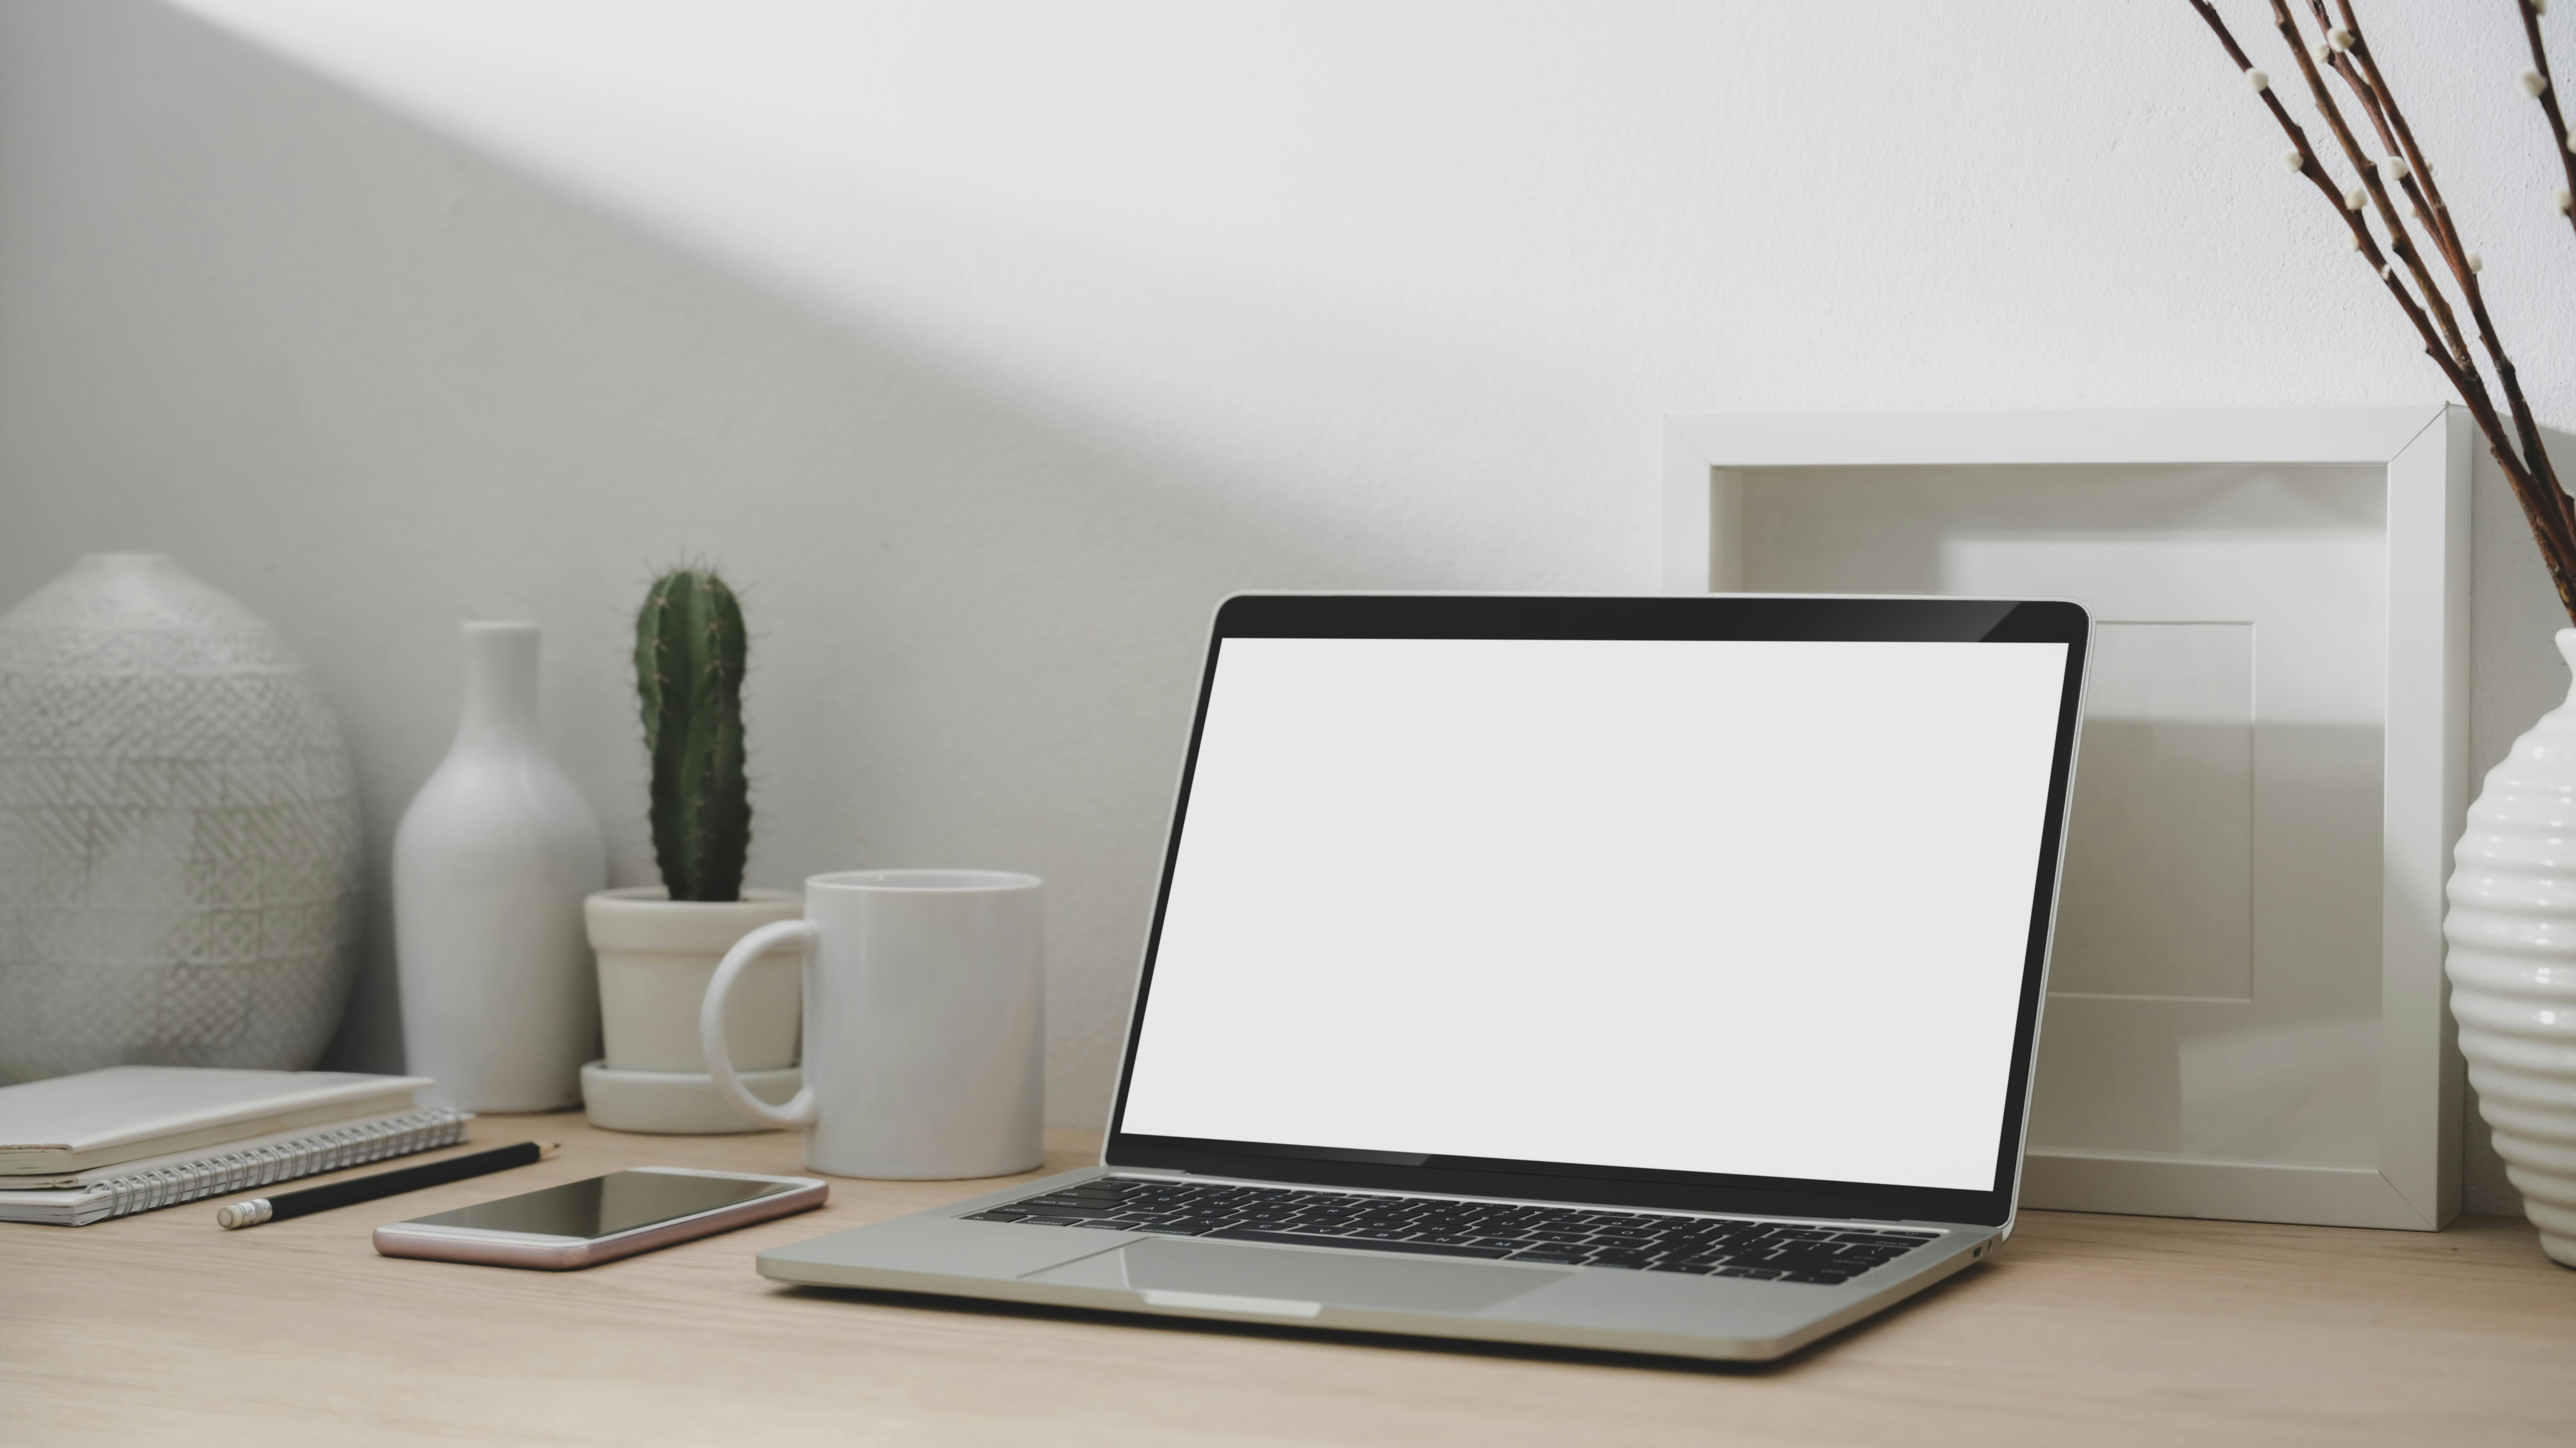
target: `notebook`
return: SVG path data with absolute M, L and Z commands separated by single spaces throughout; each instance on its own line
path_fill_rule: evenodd
M 465 1139 L 470 1115 L 443 1108 L 368 1116 L 333 1125 L 301 1127 L 213 1147 L 146 1158 L 59 1176 L 0 1178 L 12 1188 L 0 1191 L 0 1221 L 76 1226 L 458 1143 Z
M 429 1078 L 333 1072 L 291 1072 L 189 1067 L 123 1066 L 0 1087 L 0 1177 L 61 1177 L 88 1169 L 241 1141 L 245 1138 L 409 1111 L 415 1091 L 433 1084 Z

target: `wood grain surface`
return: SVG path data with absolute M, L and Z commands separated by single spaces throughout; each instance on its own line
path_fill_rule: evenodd
M 558 1116 L 482 1118 L 468 1150 L 530 1138 L 564 1142 L 558 1158 L 507 1173 L 235 1233 L 217 1230 L 211 1201 L 78 1229 L 0 1225 L 0 1443 L 551 1443 L 904 1444 L 927 1443 L 2035 1444 L 2576 1443 L 2576 1274 L 2549 1264 L 2520 1220 L 2469 1217 L 2439 1235 L 2031 1212 L 2001 1255 L 1907 1305 L 1781 1364 L 1757 1368 L 1339 1336 L 782 1288 L 753 1273 L 755 1251 L 982 1192 L 995 1184 L 835 1181 L 827 1208 L 581 1272 L 553 1274 L 378 1257 L 368 1239 L 374 1225 L 624 1167 L 658 1163 L 797 1173 L 798 1141 L 782 1134 L 675 1139 L 610 1133 Z M 1095 1135 L 1054 1133 L 1050 1170 L 1096 1156 Z

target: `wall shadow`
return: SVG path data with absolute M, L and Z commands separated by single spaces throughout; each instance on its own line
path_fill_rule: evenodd
M 1226 592 L 1257 587 L 1454 587 L 1455 564 L 1400 554 L 1349 521 L 1294 509 L 1231 466 L 970 374 L 955 359 L 860 326 L 441 135 L 198 20 L 139 0 L 14 13 L 0 111 L 0 604 L 26 595 L 87 550 L 160 547 L 267 618 L 304 654 L 341 713 L 360 773 L 370 864 L 364 967 L 329 1065 L 389 1071 L 400 1064 L 386 865 L 399 812 L 443 752 L 458 699 L 455 624 L 469 617 L 531 617 L 546 625 L 546 731 L 609 830 L 620 883 L 651 879 L 626 666 L 628 614 L 653 566 L 683 557 L 715 560 L 741 585 L 755 633 L 751 710 L 759 882 L 867 864 L 1027 868 L 1050 881 L 1052 1120 L 1101 1120 L 1152 891 L 1208 613 Z

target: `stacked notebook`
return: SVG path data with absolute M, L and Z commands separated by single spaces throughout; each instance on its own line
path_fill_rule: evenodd
M 433 1084 L 428 1078 L 339 1073 L 127 1066 L 0 1088 L 0 1221 L 78 1225 L 462 1142 L 469 1116 L 449 1109 L 416 1109 L 413 1092 Z

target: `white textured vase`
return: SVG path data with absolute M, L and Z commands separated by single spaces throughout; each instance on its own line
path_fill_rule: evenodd
M 529 623 L 465 624 L 465 700 L 454 744 L 405 812 L 394 845 L 394 904 L 397 963 L 408 1070 L 436 1078 L 428 1100 L 470 1111 L 554 1110 L 579 1103 L 578 1069 L 594 1056 L 599 1028 L 595 979 L 583 927 L 583 899 L 605 884 L 605 847 L 595 816 L 539 740 L 537 705 L 539 629 Z
M 262 621 L 161 554 L 94 554 L 0 618 L 0 1083 L 129 1063 L 282 1069 L 311 1067 L 336 1031 L 353 970 L 363 872 L 354 778 L 335 718 L 302 665 Z
M 2456 851 L 2445 930 L 2460 1046 L 2496 1146 L 2550 1257 L 2576 1267 L 2576 689 L 2568 701 L 2539 720 L 2488 775 Z M 2560 653 L 2576 668 L 2576 628 L 2555 635 Z

